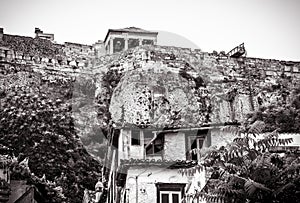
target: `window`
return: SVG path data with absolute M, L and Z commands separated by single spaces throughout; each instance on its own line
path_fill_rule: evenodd
M 204 147 L 209 147 L 211 144 L 211 137 L 210 133 L 208 129 L 196 129 L 198 130 L 194 130 L 188 131 L 186 133 L 186 147 L 187 151 L 186 156 L 187 160 L 199 160 L 201 155 L 198 151 Z M 197 149 L 198 150 L 193 150 L 193 149 Z M 193 152 L 190 151 L 192 150 Z
M 137 39 L 128 39 L 128 47 L 129 49 L 132 48 L 139 46 L 139 40 Z
M 131 145 L 140 145 L 140 130 L 131 130 Z
M 153 45 L 154 44 L 153 40 L 144 39 L 142 42 L 143 45 Z
M 194 149 L 201 149 L 203 145 L 204 139 L 204 137 L 191 137 L 193 136 L 189 137 L 189 145 L 191 150 Z M 200 158 L 200 154 L 198 150 L 195 154 L 193 151 L 190 155 L 189 159 L 195 160 L 199 160 Z
M 161 191 L 160 194 L 160 201 L 161 199 L 160 203 L 177 203 L 181 202 L 181 193 L 176 191 Z
M 163 134 L 161 133 L 157 135 L 155 140 L 152 141 L 146 148 L 146 155 L 157 155 L 161 156 L 162 155 L 163 147 Z M 154 138 L 154 134 L 151 132 L 144 132 L 145 144 L 146 145 Z
M 157 203 L 180 203 L 181 201 L 182 196 L 183 198 L 184 192 L 185 184 L 178 183 L 172 184 L 174 183 L 158 183 L 156 184 L 157 190 Z
M 162 137 L 155 139 L 146 149 L 146 155 L 161 155 L 162 153 L 163 148 L 163 144 Z
M 125 40 L 122 38 L 117 38 L 113 39 L 113 53 L 119 52 L 123 50 L 125 46 Z

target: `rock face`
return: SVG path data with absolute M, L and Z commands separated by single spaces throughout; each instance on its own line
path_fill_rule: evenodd
M 90 68 L 90 72 L 97 74 L 96 90 L 97 102 L 102 107 L 98 109 L 100 114 L 99 118 L 106 127 L 111 120 L 121 126 L 130 124 L 144 126 L 150 125 L 162 127 L 174 127 L 200 125 L 204 123 L 218 123 L 242 121 L 247 114 L 264 106 L 273 105 L 279 102 L 289 102 L 290 96 L 281 94 L 283 90 L 292 88 L 290 84 L 299 83 L 299 63 L 248 58 L 233 59 L 226 56 L 201 52 L 194 52 L 190 50 L 171 47 L 149 46 L 142 46 L 109 56 L 101 57 L 95 61 L 94 66 Z
M 109 109 L 111 113 L 112 119 L 115 123 L 124 124 L 134 124 L 139 126 L 142 125 L 161 127 L 182 126 L 198 125 L 205 120 L 205 115 L 200 113 L 201 102 L 197 101 L 197 94 L 194 81 L 190 81 L 180 75 L 178 71 L 172 69 L 158 62 L 145 62 L 140 68 L 126 72 L 114 90 Z
M 98 117 L 106 123 L 110 117 L 112 121 L 120 126 L 130 125 L 160 127 L 184 127 L 199 126 L 205 123 L 212 123 L 231 122 L 240 119 L 252 110 L 249 95 L 245 88 L 239 87 L 239 83 L 233 75 L 241 76 L 235 72 L 230 74 L 230 70 L 223 67 L 211 58 L 209 64 L 207 58 L 205 61 L 197 56 L 187 52 L 187 50 L 173 50 L 155 46 L 147 47 L 140 47 L 112 56 L 104 61 L 98 62 L 92 70 L 99 73 L 99 69 L 103 71 L 97 85 L 98 102 L 102 106 L 102 116 Z M 223 63 L 229 66 L 231 62 Z M 103 109 L 109 109 L 109 112 L 103 111 Z

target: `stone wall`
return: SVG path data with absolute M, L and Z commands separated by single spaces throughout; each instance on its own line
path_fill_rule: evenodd
M 68 56 L 60 56 L 54 57 L 35 55 L 28 55 L 27 53 L 19 52 L 3 48 L 0 47 L 0 61 L 6 63 L 20 64 L 31 65 L 44 65 L 48 67 L 56 67 L 60 69 L 63 68 L 69 68 L 76 69 L 91 66 L 91 59 L 83 58 L 76 58 Z

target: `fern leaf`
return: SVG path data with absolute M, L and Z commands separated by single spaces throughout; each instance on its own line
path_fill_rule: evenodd
M 286 184 L 275 191 L 273 194 L 275 197 L 278 196 L 278 195 L 286 190 L 288 190 L 292 188 L 293 187 L 295 187 L 295 184 L 291 183 L 288 183 Z
M 269 192 L 271 192 L 271 190 L 263 185 L 263 184 L 258 183 L 252 180 L 247 180 L 249 181 L 246 181 L 244 186 L 245 190 L 249 197 L 252 197 L 257 190 L 258 189 Z
M 265 128 L 265 123 L 262 121 L 256 121 L 252 124 L 251 124 L 249 129 L 248 132 L 253 134 L 254 135 L 262 133 L 264 128 Z

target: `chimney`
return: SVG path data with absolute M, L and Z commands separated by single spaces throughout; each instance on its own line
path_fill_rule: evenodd
M 3 28 L 0 28 L 0 41 L 2 41 L 3 40 L 4 30 Z
M 42 32 L 39 28 L 35 28 L 35 33 L 37 34 L 38 33 L 42 33 Z
M 43 33 L 43 31 L 38 28 L 35 28 L 35 33 L 37 38 L 39 34 Z

